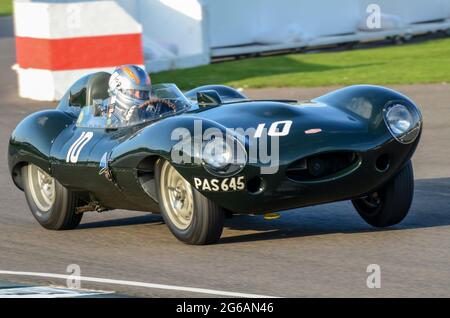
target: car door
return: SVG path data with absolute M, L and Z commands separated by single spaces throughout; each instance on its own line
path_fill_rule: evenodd
M 89 190 L 96 186 L 97 178 L 99 171 L 99 165 L 101 158 L 98 157 L 98 147 L 103 148 L 101 141 L 105 136 L 105 130 L 100 128 L 88 128 L 75 126 L 71 129 L 68 129 L 57 137 L 54 141 L 51 152 L 51 167 L 53 176 L 64 186 L 70 189 L 85 189 Z

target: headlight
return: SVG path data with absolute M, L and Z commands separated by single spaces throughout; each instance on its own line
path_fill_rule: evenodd
M 413 142 L 417 137 L 420 131 L 421 123 L 421 117 L 419 112 L 417 108 L 413 106 L 408 106 L 398 103 L 391 103 L 386 106 L 384 113 L 384 118 L 387 126 L 392 135 L 400 142 L 406 144 Z
M 214 138 L 214 139 L 206 143 L 203 148 L 202 160 L 207 171 L 213 174 L 221 176 L 230 176 L 236 174 L 242 170 L 246 163 L 247 155 L 244 147 L 237 139 L 233 138 L 225 140 L 221 138 Z
M 221 139 L 215 139 L 207 143 L 204 148 L 203 153 L 203 158 L 204 162 L 216 169 L 223 169 L 232 163 L 232 156 L 233 156 L 231 148 L 228 144 Z

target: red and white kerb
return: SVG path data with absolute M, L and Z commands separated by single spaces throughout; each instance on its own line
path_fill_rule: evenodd
M 115 66 L 125 64 L 134 64 L 142 66 L 144 62 L 142 42 L 142 26 L 115 1 L 99 1 L 64 3 L 54 3 L 32 2 L 16 0 L 14 4 L 14 19 L 15 17 L 17 70 L 19 79 L 19 96 L 40 100 L 59 100 L 70 85 L 83 75 L 93 72 L 106 70 L 111 72 Z

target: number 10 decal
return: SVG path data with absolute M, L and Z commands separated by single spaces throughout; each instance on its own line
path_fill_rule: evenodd
M 81 151 L 86 144 L 91 140 L 93 136 L 93 132 L 83 132 L 79 138 L 72 144 L 68 151 L 66 158 L 66 162 L 75 163 L 77 163 L 79 155 L 80 155 Z
M 270 126 L 270 127 L 268 131 L 268 136 L 275 137 L 279 137 L 288 135 L 291 127 L 292 125 L 292 121 L 290 120 L 283 120 L 285 121 L 281 121 L 273 122 Z M 265 123 L 263 123 L 258 125 L 257 129 L 256 129 L 254 137 L 259 139 L 262 135 L 263 131 L 265 127 Z M 279 126 L 283 127 L 281 128 L 283 129 L 278 130 Z

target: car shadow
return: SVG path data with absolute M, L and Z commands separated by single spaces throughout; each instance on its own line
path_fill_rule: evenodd
M 242 243 L 265 240 L 274 240 L 332 234 L 349 234 L 371 232 L 393 231 L 444 226 L 450 225 L 450 178 L 437 178 L 433 179 L 423 179 L 415 181 L 415 194 L 413 203 L 409 214 L 400 224 L 387 228 L 374 228 L 363 221 L 359 216 L 349 201 L 339 202 L 281 212 L 279 219 L 269 221 L 264 219 L 262 215 L 253 216 L 247 215 L 236 215 L 226 220 L 223 234 L 218 244 Z M 80 224 L 77 229 L 82 230 L 97 228 L 131 226 L 147 224 L 165 225 L 161 216 L 157 214 L 142 214 L 144 215 L 117 219 L 110 219 Z
M 116 219 L 110 219 L 106 220 L 83 223 L 78 226 L 75 230 L 80 230 L 97 228 L 114 227 L 119 227 L 136 225 L 147 224 L 159 224 L 157 223 L 164 224 L 163 220 L 161 216 L 157 214 L 152 214 L 146 213 L 140 216 L 128 217 Z
M 262 240 L 271 240 L 331 234 L 348 234 L 370 232 L 394 231 L 433 227 L 446 226 L 450 225 L 450 178 L 437 178 L 435 179 L 423 179 L 415 181 L 415 194 L 413 203 L 409 214 L 400 224 L 386 228 L 375 228 L 366 223 L 359 216 L 349 201 L 315 206 L 283 212 L 278 220 L 267 221 L 261 216 L 255 216 L 239 215 L 227 220 L 225 225 L 228 230 L 235 231 L 258 231 L 254 233 L 221 237 L 219 244 L 239 243 Z

